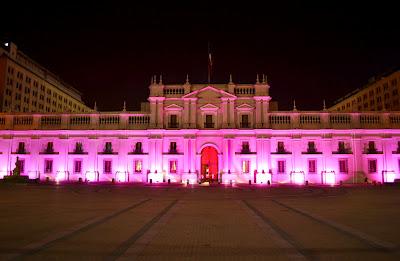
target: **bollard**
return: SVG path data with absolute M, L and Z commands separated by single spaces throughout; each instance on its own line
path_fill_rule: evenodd
M 152 184 L 152 179 L 150 179 L 150 184 Z
M 268 186 L 272 185 L 271 184 L 270 180 L 268 180 L 267 183 Z

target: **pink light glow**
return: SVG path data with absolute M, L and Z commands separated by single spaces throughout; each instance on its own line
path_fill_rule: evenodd
M 303 185 L 305 182 L 304 172 L 302 171 L 293 171 L 291 172 L 292 182 L 296 184 Z
M 391 183 L 393 183 L 396 177 L 396 175 L 394 171 L 383 171 L 383 174 L 384 182 Z
M 86 174 L 86 180 L 88 181 L 93 181 L 91 182 L 96 181 L 97 181 L 96 176 L 96 172 L 94 171 L 87 171 Z
M 150 173 L 148 176 L 148 182 L 150 182 L 150 178 L 151 179 L 153 183 L 159 183 L 163 182 L 163 176 L 161 172 L 159 173 Z
M 127 173 L 123 171 L 118 171 L 116 174 L 116 178 L 118 182 L 125 182 L 129 181 L 127 179 Z
M 267 184 L 269 180 L 271 184 L 272 182 L 272 175 L 269 173 L 258 173 L 256 177 L 257 183 L 260 184 Z
M 322 172 L 323 184 L 334 185 L 336 182 L 335 172 L 333 171 L 324 171 Z
M 0 179 L 3 179 L 5 175 L 6 176 L 7 176 L 7 172 L 5 171 L 0 171 Z

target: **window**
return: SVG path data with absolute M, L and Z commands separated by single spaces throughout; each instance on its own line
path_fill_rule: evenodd
M 241 115 L 241 128 L 247 128 L 251 127 L 249 125 L 249 115 L 245 114 Z
M 308 144 L 307 152 L 310 153 L 316 153 L 317 151 L 315 146 L 315 142 L 313 141 L 309 141 Z
M 141 154 L 142 152 L 142 142 L 136 142 L 135 147 L 135 153 L 137 154 Z
M 277 152 L 279 153 L 283 153 L 287 152 L 285 150 L 284 142 L 280 141 L 279 140 L 277 147 Z
M 250 161 L 248 160 L 243 160 L 242 163 L 242 173 L 246 173 L 246 174 L 250 172 Z
M 249 142 L 247 141 L 243 141 L 242 144 L 242 148 L 241 153 L 250 153 Z
M 19 142 L 18 145 L 17 153 L 20 154 L 24 154 L 26 153 L 25 146 L 25 142 Z
M 135 173 L 141 173 L 142 171 L 142 161 L 140 160 L 135 160 L 134 163 L 134 169 Z
M 49 154 L 54 153 L 54 147 L 53 142 L 49 142 L 48 141 L 47 146 L 45 150 L 45 152 Z
M 74 173 L 81 173 L 82 171 L 82 161 L 80 160 L 75 160 L 74 163 Z
M 375 142 L 373 141 L 369 141 L 368 144 L 367 153 L 376 153 L 377 151 L 375 146 Z
M 25 161 L 24 159 L 20 159 L 18 158 L 20 170 L 20 173 L 24 173 Z
M 308 173 L 316 173 L 316 161 L 315 159 L 312 159 L 308 160 Z
M 213 117 L 212 115 L 206 115 L 205 128 L 214 128 Z
M 338 144 L 338 149 L 337 153 L 342 154 L 346 154 L 351 153 L 351 146 L 350 148 L 349 144 L 345 144 L 345 142 L 343 141 L 339 141 Z
M 348 160 L 346 159 L 339 159 L 339 172 L 342 173 L 348 173 Z
M 53 171 L 53 160 L 49 159 L 46 159 L 45 162 L 45 168 L 44 173 L 52 173 Z
M 106 142 L 105 144 L 104 153 L 112 153 L 113 151 L 112 147 L 112 143 L 110 142 Z
M 368 172 L 371 173 L 376 173 L 377 171 L 377 160 L 375 159 L 369 159 L 368 162 Z
M 177 173 L 177 162 L 176 160 L 172 160 L 168 163 L 170 163 L 169 166 L 169 172 L 172 173 Z
M 172 114 L 171 116 L 170 114 L 170 119 L 169 128 L 178 128 L 177 114 L 176 116 L 176 114 Z
M 285 173 L 285 161 L 283 160 L 279 160 L 278 162 L 277 160 L 278 169 L 278 173 Z
M 170 153 L 177 153 L 177 146 L 176 142 L 170 142 L 169 154 Z
M 104 160 L 103 172 L 107 174 L 113 173 L 112 172 L 112 161 L 110 160 Z

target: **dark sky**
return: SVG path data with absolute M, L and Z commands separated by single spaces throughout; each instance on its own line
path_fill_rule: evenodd
M 207 41 L 211 42 L 214 67 L 213 82 L 226 83 L 231 72 L 236 83 L 254 83 L 257 73 L 268 75 L 273 99 L 278 100 L 280 109 L 291 109 L 293 98 L 299 110 L 321 109 L 324 98 L 329 106 L 336 99 L 365 84 L 370 77 L 398 67 L 400 59 L 400 10 L 382 1 L 372 4 L 354 5 L 323 2 L 319 4 L 305 4 L 298 1 L 276 4 L 260 4 L 243 1 L 221 5 L 205 1 L 196 1 L 197 5 L 167 1 L 168 5 L 150 1 L 145 4 L 124 4 L 115 2 L 111 5 L 100 1 L 83 4 L 70 1 L 65 4 L 58 2 L 38 4 L 23 4 L 16 1 L 15 5 L 2 3 L 2 11 L 0 17 L 0 41 L 14 41 L 22 51 L 63 78 L 83 93 L 85 102 L 91 107 L 96 99 L 99 110 L 120 110 L 125 99 L 129 110 L 138 109 L 140 101 L 146 101 L 151 74 L 163 74 L 164 83 L 183 83 L 187 72 L 192 82 L 207 82 Z

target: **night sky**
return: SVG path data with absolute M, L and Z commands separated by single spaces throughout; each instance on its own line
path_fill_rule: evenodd
M 328 105 L 351 90 L 365 85 L 370 77 L 399 67 L 400 55 L 400 10 L 382 1 L 374 4 L 365 3 L 361 6 L 334 3 L 306 4 L 295 1 L 290 3 L 268 4 L 247 3 L 218 5 L 205 1 L 198 1 L 196 5 L 179 3 L 167 5 L 149 1 L 144 5 L 115 3 L 111 5 L 98 2 L 83 4 L 70 1 L 65 4 L 57 2 L 42 4 L 23 4 L 16 1 L 16 5 L 1 3 L 0 41 L 14 41 L 22 51 L 82 92 L 84 100 L 90 107 L 96 100 L 99 110 L 121 110 L 125 99 L 129 110 L 138 110 L 141 102 L 147 100 L 150 77 L 154 74 L 162 74 L 164 83 L 183 83 L 188 72 L 192 83 L 207 82 L 207 42 L 211 42 L 214 69 L 213 82 L 226 83 L 231 72 L 235 83 L 255 83 L 256 74 L 267 74 L 271 86 L 270 93 L 273 99 L 278 101 L 280 110 L 290 109 L 295 98 L 298 110 L 318 110 L 322 108 L 322 100 L 326 99 Z

